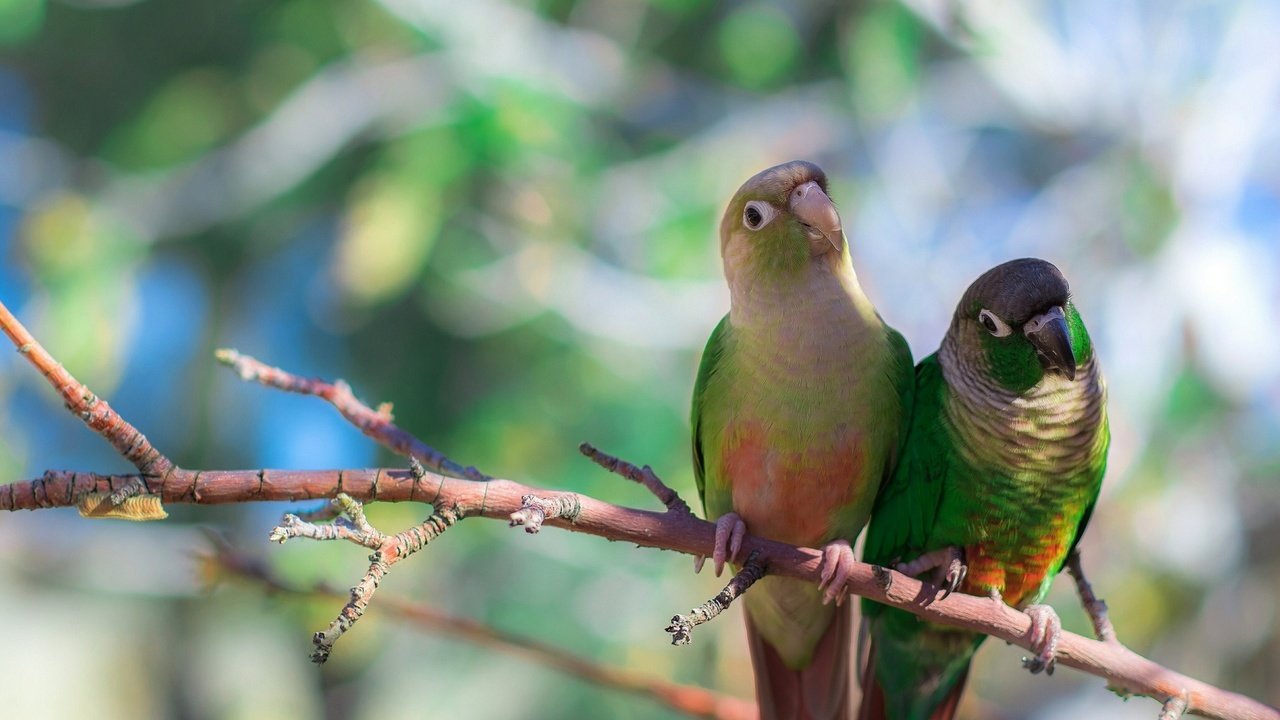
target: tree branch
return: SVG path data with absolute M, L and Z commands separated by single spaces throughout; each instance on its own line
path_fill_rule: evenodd
M 474 619 L 450 615 L 425 604 L 384 596 L 379 598 L 378 609 L 427 630 L 527 658 L 542 666 L 552 668 L 597 685 L 645 697 L 686 715 L 713 720 L 753 720 L 759 716 L 754 703 L 694 686 L 678 684 L 626 669 L 601 665 L 539 641 L 495 629 Z M 309 598 L 338 598 L 343 594 L 323 583 L 308 587 L 287 583 L 260 560 L 234 550 L 221 537 L 211 533 L 213 552 L 199 556 L 215 579 L 226 576 L 251 582 L 270 592 Z
M 381 469 L 310 471 L 273 470 L 193 471 L 180 469 L 157 452 L 140 466 L 141 475 L 117 476 L 50 470 L 41 477 L 0 487 L 0 511 L 75 505 L 78 498 L 89 492 L 109 492 L 136 485 L 168 502 L 205 504 L 337 497 L 340 492 L 360 501 L 416 501 L 451 510 L 460 516 L 480 516 L 508 521 L 527 508 L 524 497 L 568 496 L 576 500 L 578 512 L 572 517 L 546 515 L 544 524 L 639 545 L 705 556 L 713 551 L 714 525 L 679 510 L 654 512 L 618 506 L 575 493 L 557 493 L 502 479 L 483 481 L 463 479 L 439 473 Z M 1182 675 L 1132 652 L 1117 642 L 1103 643 L 1064 631 L 1057 649 L 1057 662 L 1105 679 L 1115 691 L 1150 696 L 1164 704 L 1174 697 L 1187 713 L 1226 720 L 1280 720 L 1280 710 Z M 937 601 L 938 588 L 885 568 L 855 562 L 847 582 L 848 592 L 909 611 L 930 621 L 982 633 L 1030 649 L 1031 618 L 1001 602 L 957 593 Z M 41 370 L 76 413 L 93 396 L 43 350 L 7 310 L 1 310 L 0 325 L 20 349 Z M 771 573 L 818 583 L 821 552 L 748 535 L 742 549 L 749 556 L 754 553 Z M 98 420 L 87 423 L 128 457 L 138 456 L 138 447 L 155 449 L 102 402 L 96 402 Z M 660 494 L 663 487 L 654 474 L 650 489 Z M 158 466 L 171 468 L 162 474 L 147 474 Z
M 407 470 L 384 469 L 299 471 L 287 470 L 192 471 L 175 469 L 163 482 L 152 478 L 147 486 L 166 502 L 209 504 L 335 497 L 340 491 L 362 501 L 415 501 L 461 508 L 469 514 L 506 521 L 523 508 L 525 495 L 546 496 L 558 493 L 501 479 L 481 483 L 427 472 L 418 480 Z M 1064 631 L 1058 647 L 1057 662 L 1105 679 L 1115 690 L 1165 699 L 1185 696 L 1190 714 L 1227 720 L 1280 720 L 1279 711 L 1243 696 L 1220 689 L 1169 670 L 1116 643 L 1104 643 Z M 849 592 L 906 610 L 931 621 L 983 633 L 1029 649 L 1030 619 L 1023 613 L 989 599 L 956 593 L 946 599 L 929 602 L 937 593 L 931 585 L 881 567 L 856 562 L 847 584 Z M 688 515 L 626 508 L 574 493 L 582 509 L 577 519 L 547 518 L 547 525 L 635 544 L 696 555 L 711 555 L 715 525 Z M 73 505 L 77 491 L 108 491 L 138 476 L 115 476 L 52 470 L 40 478 L 0 487 L 0 510 L 33 509 Z M 758 552 L 773 574 L 817 582 L 821 553 L 749 535 L 744 542 L 744 553 Z
M 431 469 L 445 474 L 476 480 L 492 479 L 474 467 L 463 467 L 393 423 L 392 404 L 383 402 L 376 411 L 358 400 L 347 383 L 340 380 L 331 383 L 317 378 L 304 378 L 267 364 L 231 349 L 219 349 L 214 354 L 219 362 L 232 368 L 243 381 L 255 381 L 263 385 L 288 392 L 316 396 L 329 402 L 351 423 L 364 433 L 397 454 L 415 458 Z
M 143 476 L 164 476 L 174 468 L 172 462 L 156 449 L 144 435 L 112 409 L 106 401 L 99 398 L 86 386 L 78 381 L 40 345 L 30 333 L 4 305 L 0 302 L 0 327 L 26 359 L 37 368 L 63 400 L 67 409 L 82 420 L 89 428 L 109 442 L 119 454 L 136 467 Z M 116 505 L 121 501 L 113 497 Z
M 768 568 L 760 561 L 757 553 L 752 553 L 747 559 L 740 571 L 736 573 L 723 590 L 715 596 L 692 610 L 688 615 L 678 614 L 674 616 L 666 630 L 672 637 L 672 645 L 678 646 L 691 644 L 693 628 L 710 621 L 729 608 L 732 602 L 739 597 L 766 574 Z
M 330 502 L 334 512 L 325 514 L 337 516 L 338 520 L 329 525 L 318 525 L 287 513 L 280 524 L 271 531 L 270 540 L 282 544 L 291 538 L 306 538 L 314 540 L 346 540 L 374 551 L 369 557 L 370 565 L 364 576 L 349 592 L 349 601 L 325 630 L 315 633 L 313 637 L 314 650 L 310 659 L 319 664 L 326 662 L 336 641 L 363 616 L 382 580 L 393 565 L 420 550 L 466 515 L 455 507 L 436 511 L 425 521 L 403 532 L 389 536 L 376 529 L 366 518 L 362 504 L 345 493 L 340 493 Z M 420 465 L 414 465 L 413 472 L 414 478 L 420 478 L 423 472 Z

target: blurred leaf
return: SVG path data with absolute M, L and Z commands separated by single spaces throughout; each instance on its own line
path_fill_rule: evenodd
M 1176 225 L 1179 218 L 1177 201 L 1162 174 L 1140 157 L 1134 159 L 1128 167 L 1129 175 L 1124 186 L 1123 205 L 1123 233 L 1125 239 L 1134 252 L 1144 257 L 1151 257 L 1161 248 Z
M 270 6 L 268 20 L 261 25 L 260 29 L 270 29 L 277 39 L 286 41 L 301 47 L 318 60 L 322 62 L 341 56 L 343 48 L 343 42 L 334 17 L 330 11 L 334 4 L 309 0 L 291 0 Z
M 880 117 L 894 113 L 904 103 L 912 98 L 914 89 L 919 80 L 921 46 L 925 39 L 918 20 L 899 3 L 876 2 L 870 4 L 867 10 L 853 20 L 851 32 L 845 32 L 844 46 L 855 103 L 860 111 L 871 117 Z
M 118 129 L 107 141 L 102 154 L 108 159 L 127 169 L 136 170 L 167 167 L 192 158 L 226 138 L 234 127 L 240 101 L 233 81 L 220 69 L 203 68 L 182 73 L 171 80 L 154 93 L 135 120 Z
M 710 0 L 647 0 L 650 5 L 666 13 L 678 16 L 695 14 L 710 4 Z
M 39 31 L 44 19 L 45 9 L 45 0 L 0 0 L 0 45 L 17 44 L 27 39 Z
M 266 45 L 257 52 L 245 79 L 245 86 L 248 99 L 259 113 L 269 111 L 291 91 L 316 71 L 316 59 L 299 46 L 286 42 L 278 42 Z
M 800 41 L 795 27 L 790 17 L 775 5 L 758 2 L 744 4 L 726 17 L 717 31 L 717 44 L 724 63 L 732 79 L 745 87 L 756 89 L 776 84 L 792 71 L 800 55 Z
M 142 255 L 142 248 L 124 226 L 77 194 L 58 194 L 31 209 L 19 232 L 38 284 L 48 292 L 41 306 L 42 316 L 36 327 L 41 341 L 85 383 L 103 395 L 113 388 L 121 371 L 122 350 L 130 329 L 127 322 L 133 298 L 133 271 Z
M 414 184 L 399 182 L 393 177 L 367 178 L 354 188 L 344 221 L 344 227 L 333 259 L 333 272 L 345 295 L 360 304 L 371 304 L 396 296 L 412 283 L 426 263 L 441 223 L 442 204 L 438 189 L 418 183 Z

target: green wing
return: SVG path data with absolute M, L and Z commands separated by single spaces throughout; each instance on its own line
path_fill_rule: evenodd
M 691 418 L 693 463 L 698 494 L 703 503 L 705 514 L 705 468 L 701 432 L 701 421 L 707 385 L 712 375 L 719 371 L 730 330 L 727 314 L 714 329 L 704 350 L 695 382 L 692 399 Z
M 893 357 L 889 365 L 890 378 L 901 410 L 901 420 L 897 435 L 898 441 L 897 447 L 890 460 L 885 464 L 884 473 L 880 486 L 882 488 L 888 484 L 899 463 L 904 456 L 913 413 L 916 380 L 910 347 L 904 337 L 897 331 L 886 326 L 890 347 Z
M 894 472 L 879 492 L 873 511 L 863 554 L 865 562 L 882 565 L 917 556 L 923 550 L 940 506 L 944 481 L 949 465 L 948 437 L 942 423 L 942 403 L 946 387 L 936 355 L 931 355 L 920 362 L 915 371 L 914 393 L 908 430 L 904 435 L 900 456 Z
M 1101 481 L 1105 474 L 1110 442 L 1109 420 L 1105 413 L 1102 419 L 1102 431 L 1105 436 L 1105 441 L 1102 446 L 1099 455 L 1099 463 L 1096 471 L 1097 487 L 1085 510 L 1077 527 L 1066 557 L 1074 553 L 1093 513 L 1101 487 Z

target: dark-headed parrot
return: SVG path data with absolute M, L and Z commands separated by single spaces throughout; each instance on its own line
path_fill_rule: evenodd
M 1039 259 L 1019 259 L 999 265 L 980 276 L 962 296 L 939 350 L 918 363 L 909 432 L 899 463 L 878 497 L 865 544 L 864 560 L 930 580 L 950 590 L 997 597 L 1032 616 L 1036 655 L 1025 663 L 1034 672 L 1051 667 L 1059 626 L 1056 614 L 1040 602 L 1078 542 L 1098 497 L 1109 444 L 1104 381 L 1086 328 L 1070 298 L 1067 281 L 1054 265 Z M 946 720 L 955 715 L 972 656 L 986 636 L 926 622 L 907 612 L 864 600 L 865 650 L 862 720 Z

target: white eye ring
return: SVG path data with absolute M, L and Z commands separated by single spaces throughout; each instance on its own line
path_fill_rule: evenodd
M 777 214 L 777 210 L 771 204 L 761 201 L 751 201 L 746 204 L 743 213 L 743 223 L 746 228 L 753 231 L 758 230 L 768 224 Z
M 992 335 L 996 337 L 1005 337 L 1011 334 L 1012 331 L 1009 325 L 993 313 L 986 309 L 982 309 L 979 314 L 978 319 L 985 329 Z

